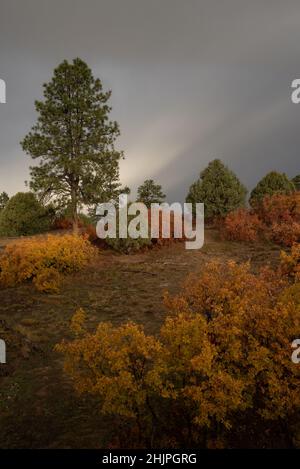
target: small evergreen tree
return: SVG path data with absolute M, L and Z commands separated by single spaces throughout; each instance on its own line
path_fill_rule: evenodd
M 74 232 L 78 230 L 78 210 L 81 205 L 93 205 L 110 199 L 115 196 L 119 186 L 119 161 L 122 156 L 122 152 L 115 150 L 114 143 L 119 133 L 119 127 L 117 123 L 109 120 L 109 113 L 111 109 L 107 103 L 111 95 L 110 91 L 104 93 L 100 80 L 93 77 L 92 72 L 85 62 L 78 58 L 71 63 L 64 61 L 54 70 L 54 75 L 50 83 L 44 85 L 44 101 L 36 101 L 35 106 L 39 115 L 36 124 L 22 142 L 23 150 L 33 158 L 40 158 L 40 164 L 31 168 L 31 177 L 30 188 L 41 197 L 53 197 L 61 207 L 71 206 Z
M 249 201 L 251 206 L 253 207 L 262 202 L 265 196 L 271 196 L 275 194 L 291 194 L 295 189 L 293 182 L 283 173 L 279 173 L 275 171 L 272 171 L 262 178 L 258 183 L 256 187 L 252 190 Z
M 162 189 L 161 185 L 157 184 L 156 185 L 152 179 L 147 179 L 149 180 L 145 180 L 143 184 L 139 186 L 137 193 L 139 202 L 143 202 L 148 208 L 150 208 L 152 203 L 159 203 L 159 204 L 163 202 L 166 196 L 162 191 Z
M 19 192 L 9 200 L 5 207 L 1 212 L 0 217 L 0 235 L 5 236 L 11 236 L 32 235 L 37 233 L 46 231 L 49 228 L 54 216 L 54 211 L 52 207 L 45 207 L 39 202 L 34 194 L 29 192 L 25 193 Z
M 213 219 L 214 217 L 223 216 L 232 211 L 245 205 L 245 201 L 247 190 L 241 183 L 235 174 L 224 165 L 219 159 L 214 159 L 200 174 L 200 178 L 190 186 L 189 192 L 186 198 L 186 202 L 193 203 L 204 203 L 205 213 L 205 219 Z
M 296 176 L 292 179 L 293 184 L 294 184 L 296 190 L 299 191 L 300 191 L 300 174 Z

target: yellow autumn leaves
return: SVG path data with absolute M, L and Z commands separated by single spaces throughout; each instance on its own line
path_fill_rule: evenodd
M 36 237 L 17 241 L 6 246 L 4 253 L 0 258 L 0 285 L 5 287 L 14 286 L 25 281 L 32 281 L 37 289 L 37 290 L 47 292 L 55 292 L 59 290 L 60 285 L 63 275 L 78 271 L 85 267 L 92 258 L 96 255 L 96 251 L 85 237 L 67 234 L 62 236 L 49 235 L 44 237 Z

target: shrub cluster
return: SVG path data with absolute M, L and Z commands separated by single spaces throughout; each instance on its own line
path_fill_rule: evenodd
M 282 272 L 289 275 L 292 278 L 300 282 L 300 244 L 295 244 L 292 248 L 290 253 L 289 254 L 283 251 L 281 254 L 281 264 Z
M 236 241 L 246 241 L 250 242 L 257 241 L 260 233 L 262 229 L 262 223 L 256 214 L 251 212 L 244 208 L 238 210 L 227 215 L 227 216 L 224 220 L 223 232 L 226 239 Z
M 106 237 L 105 242 L 108 246 L 116 251 L 127 254 L 135 252 L 147 247 L 151 246 L 151 240 L 149 235 L 147 238 L 142 238 L 140 237 L 135 239 L 128 236 L 127 238 L 121 238 L 119 232 L 119 212 L 117 209 L 116 222 L 116 237 Z M 135 217 L 132 215 L 127 215 L 127 228 L 130 223 Z M 126 210 L 126 212 L 128 208 L 127 206 L 120 209 L 121 210 Z
M 300 408 L 299 380 L 300 369 L 291 362 L 291 341 L 300 334 L 300 303 L 291 295 L 285 300 L 289 286 L 286 278 L 266 268 L 257 276 L 251 273 L 249 264 L 238 265 L 232 261 L 225 264 L 218 261 L 209 262 L 200 276 L 189 276 L 181 293 L 175 297 L 165 296 L 165 302 L 170 314 L 165 321 L 157 337 L 146 334 L 141 326 L 129 323 L 116 327 L 109 323 L 100 323 L 95 332 L 87 332 L 84 327 L 84 314 L 80 310 L 74 317 L 72 326 L 76 336 L 73 341 L 60 343 L 56 349 L 64 355 L 65 370 L 72 377 L 74 385 L 78 392 L 97 396 L 101 413 L 114 415 L 131 425 L 132 431 L 126 433 L 126 442 L 121 438 L 118 444 L 135 445 L 204 446 L 223 445 L 236 430 L 244 427 L 245 439 L 251 425 L 255 426 L 262 423 L 268 436 L 278 422 L 292 420 Z
M 70 216 L 67 211 L 65 214 L 58 214 L 54 220 L 52 227 L 54 229 L 70 230 L 73 229 L 73 221 L 71 216 Z M 91 224 L 91 220 L 89 216 L 85 214 L 82 213 L 78 215 L 78 226 L 79 228 L 83 228 L 88 226 Z
M 255 241 L 260 238 L 267 239 L 284 246 L 290 246 L 300 241 L 300 193 L 296 192 L 289 195 L 281 194 L 276 194 L 272 196 L 266 196 L 260 204 L 256 205 L 255 209 L 248 210 L 244 209 L 230 213 L 224 220 L 221 231 L 226 239 L 241 241 Z
M 57 236 L 49 235 L 42 238 L 37 237 L 18 241 L 7 245 L 4 252 L 0 257 L 0 285 L 4 287 L 11 287 L 26 281 L 32 281 L 37 289 L 44 292 L 58 291 L 60 284 L 62 275 L 74 272 L 79 270 L 86 266 L 89 261 L 94 257 L 96 252 L 89 242 L 86 237 L 71 235 Z

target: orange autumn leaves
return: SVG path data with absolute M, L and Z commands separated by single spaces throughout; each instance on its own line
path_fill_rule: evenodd
M 267 239 L 277 244 L 289 247 L 300 241 L 300 193 L 297 192 L 290 195 L 278 194 L 271 196 L 267 196 L 260 204 L 256 205 L 254 209 L 249 210 L 244 208 L 238 210 L 227 215 L 221 228 L 222 233 L 225 239 L 231 240 L 252 242 L 261 239 Z
M 79 310 L 75 319 L 76 338 L 72 341 L 57 345 L 57 350 L 63 354 L 66 372 L 72 377 L 75 388 L 80 392 L 91 394 L 99 397 L 99 407 L 102 412 L 121 416 L 139 421 L 145 432 L 160 418 L 171 422 L 175 415 L 182 415 L 182 423 L 194 432 L 204 428 L 216 428 L 231 429 L 238 415 L 250 409 L 258 418 L 270 420 L 285 418 L 300 408 L 299 380 L 300 369 L 291 362 L 291 342 L 296 337 L 300 337 L 300 307 L 299 296 L 289 294 L 289 289 L 300 285 L 296 283 L 292 287 L 285 276 L 266 268 L 257 275 L 251 273 L 249 264 L 239 265 L 232 261 L 224 264 L 216 260 L 208 263 L 201 276 L 190 276 L 179 295 L 172 297 L 166 294 L 165 301 L 169 314 L 157 336 L 147 335 L 141 326 L 131 322 L 117 327 L 109 323 L 100 323 L 95 333 L 84 330 L 84 312 Z
M 290 253 L 284 252 L 284 250 L 281 254 L 281 266 L 282 272 L 288 275 L 294 280 L 300 282 L 300 245 L 299 243 L 292 246 Z
M 49 235 L 44 237 L 37 237 L 21 240 L 7 245 L 3 254 L 0 258 L 0 285 L 6 287 L 14 286 L 25 281 L 32 281 L 37 289 L 44 292 L 58 292 L 63 275 L 78 271 L 85 267 L 88 263 L 95 255 L 97 251 L 91 245 L 88 240 L 84 237 L 67 234 L 62 236 Z

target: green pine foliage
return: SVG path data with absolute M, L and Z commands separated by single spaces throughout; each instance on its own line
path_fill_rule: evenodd
M 289 180 L 285 173 L 281 173 L 274 171 L 272 171 L 262 178 L 258 183 L 256 187 L 252 190 L 249 201 L 251 206 L 254 207 L 261 203 L 266 196 L 271 196 L 275 194 L 291 194 L 295 189 L 293 182 Z
M 4 209 L 6 205 L 9 200 L 9 197 L 7 193 L 6 192 L 2 192 L 0 195 L 0 211 Z
M 100 79 L 93 77 L 91 70 L 85 62 L 78 58 L 71 63 L 64 61 L 54 70 L 54 75 L 51 81 L 44 85 L 44 100 L 34 102 L 38 116 L 37 122 L 21 143 L 23 150 L 33 158 L 39 160 L 39 165 L 31 167 L 31 175 L 30 188 L 41 197 L 46 197 L 54 200 L 59 207 L 71 206 L 74 231 L 78 229 L 78 212 L 81 205 L 92 206 L 115 197 L 119 187 L 119 161 L 123 156 L 122 152 L 116 150 L 114 144 L 120 132 L 117 122 L 108 120 L 111 107 L 107 104 L 112 92 L 104 92 Z
M 218 159 L 214 159 L 200 174 L 200 178 L 190 186 L 189 192 L 186 198 L 186 202 L 193 203 L 204 203 L 205 213 L 205 219 L 210 220 L 218 217 L 222 217 L 230 212 L 245 205 L 247 190 L 241 183 L 235 174 Z
M 143 202 L 148 208 L 150 208 L 152 203 L 157 203 L 159 204 L 163 202 L 166 196 L 162 191 L 162 189 L 161 185 L 155 183 L 152 179 L 149 179 L 144 181 L 142 185 L 140 185 L 137 191 L 137 199 L 139 202 Z
M 10 198 L 5 207 L 0 214 L 0 236 L 12 236 L 31 235 L 45 231 L 49 229 L 54 217 L 54 211 L 52 207 L 45 207 L 39 202 L 34 194 L 29 192 L 26 193 L 20 192 Z
M 300 191 L 300 174 L 296 176 L 292 179 L 293 184 L 294 184 L 296 190 L 299 191 Z

